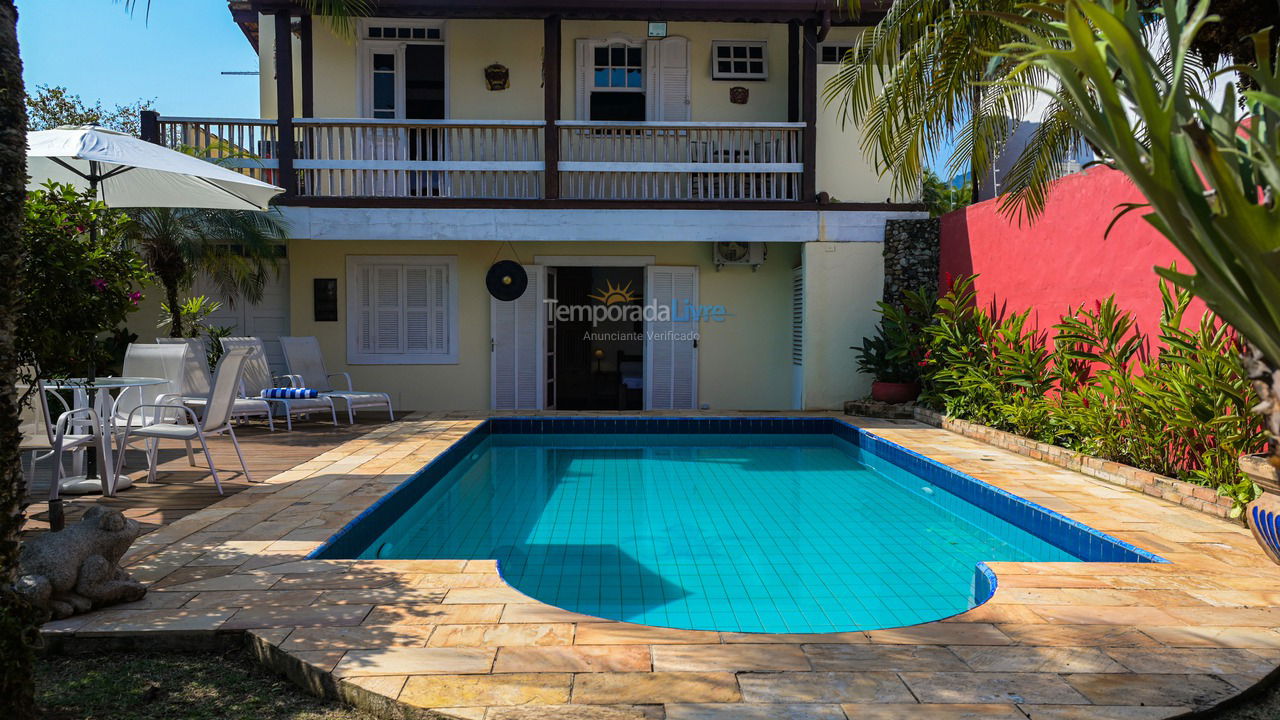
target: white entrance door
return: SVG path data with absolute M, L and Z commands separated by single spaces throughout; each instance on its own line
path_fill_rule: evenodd
M 646 270 L 646 303 L 671 308 L 671 319 L 646 321 L 646 334 L 644 356 L 645 380 L 645 408 L 649 410 L 668 409 L 696 409 L 698 405 L 697 380 L 697 335 L 699 331 L 698 302 L 698 267 L 649 266 Z
M 541 266 L 526 266 L 529 282 L 528 287 L 521 297 L 513 301 L 502 301 L 491 297 L 491 401 L 493 409 L 543 409 L 545 402 L 545 377 L 546 297 L 546 268 Z
M 268 269 L 262 300 L 253 305 L 239 298 L 234 304 L 221 297 L 207 277 L 199 276 L 190 291 L 191 296 L 203 295 L 222 303 L 221 308 L 206 318 L 206 324 L 214 326 L 228 326 L 233 328 L 233 335 L 262 338 L 270 367 L 275 374 L 285 374 L 286 366 L 278 338 L 290 335 L 289 268 L 287 261 L 280 260 L 277 265 L 277 273 Z

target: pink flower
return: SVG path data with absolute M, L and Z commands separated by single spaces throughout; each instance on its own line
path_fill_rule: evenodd
M 129 298 L 135 307 L 143 297 L 142 293 L 138 291 L 133 291 L 129 293 Z
M 91 285 L 99 292 L 104 291 L 108 286 L 107 281 L 102 278 L 95 278 L 91 281 Z

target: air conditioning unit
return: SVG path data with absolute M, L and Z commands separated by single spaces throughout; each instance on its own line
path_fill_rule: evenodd
M 717 270 L 727 265 L 750 265 L 755 270 L 765 261 L 766 255 L 765 243 L 758 242 L 719 241 L 713 244 L 714 263 Z

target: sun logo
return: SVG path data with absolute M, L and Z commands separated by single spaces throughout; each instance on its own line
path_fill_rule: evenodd
M 588 298 L 598 301 L 606 305 L 634 302 L 639 299 L 638 295 L 632 291 L 632 283 L 628 282 L 625 287 L 614 286 L 612 282 L 607 280 L 605 289 L 594 294 L 588 295 Z

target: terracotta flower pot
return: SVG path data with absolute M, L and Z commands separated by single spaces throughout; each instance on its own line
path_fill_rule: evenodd
M 872 383 L 871 394 L 873 400 L 891 404 L 899 404 L 914 401 L 920 393 L 920 383 L 912 382 L 907 383 L 876 381 Z

